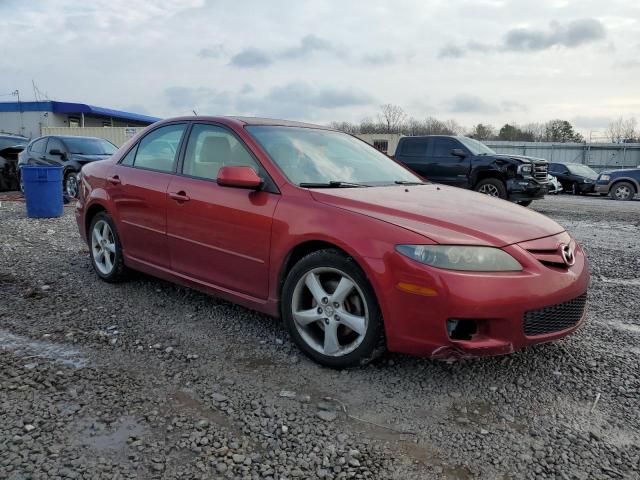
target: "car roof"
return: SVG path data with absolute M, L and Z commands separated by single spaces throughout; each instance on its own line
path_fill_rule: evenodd
M 256 117 L 232 116 L 181 116 L 183 117 L 168 118 L 159 123 L 166 123 L 178 121 L 206 121 L 220 123 L 228 125 L 233 124 L 237 126 L 251 126 L 255 125 L 266 126 L 280 126 L 295 127 L 310 128 L 328 130 L 335 130 L 329 127 L 315 124 L 279 119 Z
M 6 133 L 0 133 L 0 138 L 8 138 L 15 139 L 28 140 L 28 138 L 23 136 L 14 134 Z

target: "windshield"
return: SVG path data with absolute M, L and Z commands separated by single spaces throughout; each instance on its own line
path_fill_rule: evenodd
M 575 165 L 567 165 L 567 167 L 572 174 L 577 175 L 588 177 L 596 177 L 597 173 L 589 167 L 584 165 L 577 164 Z
M 93 138 L 83 138 L 79 137 L 75 138 L 70 138 L 66 137 L 64 141 L 72 154 L 97 155 L 111 155 L 117 151 L 117 148 L 111 143 L 103 139 Z
M 19 146 L 26 146 L 29 141 L 28 139 L 19 137 L 0 137 L 0 150 L 10 147 Z
M 247 129 L 292 183 L 297 185 L 306 184 L 329 184 L 329 182 L 340 182 L 371 185 L 392 185 L 396 182 L 413 182 L 422 183 L 422 180 L 371 146 L 349 135 L 340 132 L 308 128 L 276 126 L 248 126 Z
M 477 155 L 485 154 L 488 155 L 493 155 L 497 153 L 482 143 L 476 140 L 466 137 L 456 137 L 462 144 L 470 150 L 472 154 Z

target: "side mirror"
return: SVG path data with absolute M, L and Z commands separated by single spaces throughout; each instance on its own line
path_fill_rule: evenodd
M 65 156 L 64 152 L 58 149 L 51 149 L 49 152 L 50 155 L 59 156 L 64 158 Z
M 463 158 L 467 156 L 467 154 L 462 149 L 458 148 L 455 148 L 451 150 L 451 155 Z
M 219 169 L 217 180 L 218 185 L 230 187 L 250 189 L 259 189 L 262 185 L 263 181 L 251 167 L 247 166 L 226 166 Z

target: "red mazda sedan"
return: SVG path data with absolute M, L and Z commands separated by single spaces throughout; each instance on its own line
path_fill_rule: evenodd
M 359 139 L 324 127 L 277 120 L 230 117 L 186 117 L 157 122 L 126 143 L 111 159 L 89 164 L 82 171 L 76 215 L 80 233 L 87 241 L 96 275 L 109 283 L 122 280 L 130 268 L 208 292 L 270 315 L 282 317 L 294 342 L 310 357 L 325 366 L 340 367 L 366 363 L 385 349 L 435 358 L 451 358 L 507 354 L 532 344 L 558 339 L 574 331 L 584 319 L 589 274 L 586 256 L 573 238 L 556 222 L 521 206 L 470 191 L 428 183 Z

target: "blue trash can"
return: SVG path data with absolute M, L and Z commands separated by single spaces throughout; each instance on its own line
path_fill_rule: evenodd
M 62 186 L 63 172 L 63 167 L 51 166 L 45 166 L 25 165 L 21 167 L 21 176 L 23 180 L 27 211 L 28 217 L 37 218 L 60 217 L 63 213 L 63 190 Z

